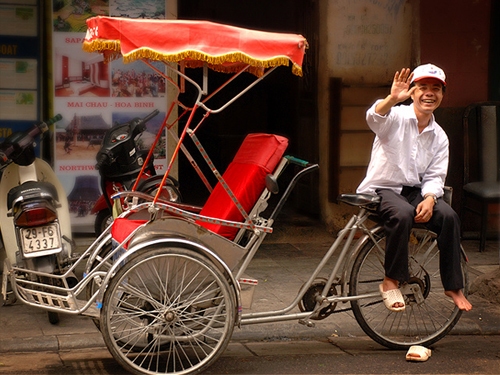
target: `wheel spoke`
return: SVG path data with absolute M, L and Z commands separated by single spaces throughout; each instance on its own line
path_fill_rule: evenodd
M 407 291 L 405 297 L 406 307 L 403 312 L 392 312 L 387 309 L 379 296 L 351 302 L 355 317 L 362 328 L 371 338 L 385 346 L 397 349 L 407 348 L 412 345 L 429 345 L 441 339 L 457 322 L 461 314 L 450 299 L 445 297 L 441 281 L 439 269 L 439 251 L 435 239 L 436 235 L 428 230 L 414 228 L 410 237 L 409 250 L 409 265 L 410 279 L 406 288 L 401 289 Z M 383 263 L 385 258 L 380 249 L 385 249 L 385 238 L 381 237 L 376 244 L 370 240 L 360 252 L 355 260 L 350 280 L 350 295 L 357 295 L 373 293 L 378 291 L 378 286 L 382 282 L 385 272 Z M 464 280 L 466 278 L 465 267 L 463 267 Z M 421 292 L 412 292 L 419 289 Z
M 173 374 L 187 374 L 200 371 L 217 358 L 227 345 L 234 326 L 234 291 L 219 270 L 207 259 L 194 252 L 184 249 L 169 248 L 150 250 L 127 261 L 111 280 L 104 299 L 102 315 L 104 339 L 111 353 L 124 367 L 132 372 L 150 374 L 164 373 Z

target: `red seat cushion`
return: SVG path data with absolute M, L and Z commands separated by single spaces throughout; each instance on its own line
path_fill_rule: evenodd
M 281 159 L 288 144 L 288 140 L 281 136 L 259 133 L 247 135 L 234 158 L 223 175 L 224 179 L 239 202 L 247 213 L 252 209 L 265 188 L 265 176 L 274 171 Z M 243 216 L 219 182 L 212 192 L 200 213 L 201 215 L 214 218 L 239 222 L 243 222 Z M 207 223 L 199 221 L 198 224 L 216 233 L 229 239 L 234 239 L 239 228 Z
M 224 179 L 239 202 L 247 213 L 252 209 L 265 188 L 265 176 L 274 171 L 281 159 L 288 145 L 288 141 L 285 137 L 268 134 L 258 133 L 248 135 L 243 142 L 234 158 L 223 175 Z M 200 213 L 201 215 L 218 219 L 242 222 L 243 216 L 219 182 L 210 195 Z M 120 243 L 136 228 L 146 221 L 140 220 L 131 220 L 124 218 L 118 218 L 114 221 L 111 233 L 113 238 Z M 232 240 L 240 228 L 219 225 L 198 221 L 198 224 L 220 235 Z
M 111 230 L 111 235 L 113 239 L 119 243 L 122 243 L 127 237 L 130 233 L 138 227 L 146 222 L 146 220 L 133 220 L 125 218 L 116 218 L 113 223 Z M 124 244 L 124 248 L 126 249 L 128 244 Z

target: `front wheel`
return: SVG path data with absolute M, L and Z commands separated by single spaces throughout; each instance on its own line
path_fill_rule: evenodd
M 105 293 L 101 315 L 101 326 L 104 340 L 113 357 L 127 370 L 135 374 L 187 374 L 198 373 L 210 365 L 225 349 L 231 337 L 235 321 L 235 291 L 221 271 L 207 258 L 193 251 L 177 247 L 171 246 L 144 250 L 128 259 L 112 278 Z
M 379 293 L 379 286 L 384 278 L 385 238 L 381 230 L 375 241 L 369 240 L 359 253 L 354 262 L 350 278 L 350 295 L 372 294 L 374 296 L 357 300 L 351 302 L 352 309 L 358 323 L 366 334 L 377 342 L 391 349 L 406 349 L 413 345 L 419 345 L 428 346 L 443 338 L 455 325 L 461 316 L 461 312 L 451 299 L 445 296 L 441 280 L 439 268 L 439 251 L 436 240 L 436 234 L 426 229 L 413 228 L 410 236 L 409 249 L 409 266 L 410 278 L 408 284 L 402 286 L 406 307 L 403 312 L 391 312 L 385 306 Z M 462 269 L 465 285 L 467 286 L 466 260 L 462 259 Z
M 94 232 L 97 238 L 101 233 L 103 233 L 108 226 L 113 222 L 113 218 L 111 210 L 109 208 L 105 208 L 97 213 L 96 218 L 94 224 Z

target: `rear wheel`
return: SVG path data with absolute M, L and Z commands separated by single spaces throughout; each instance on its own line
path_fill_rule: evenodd
M 59 313 L 55 311 L 51 311 L 47 310 L 47 316 L 50 323 L 54 325 L 59 323 L 60 319 L 59 317 Z M 41 276 L 37 281 L 43 284 L 53 285 L 54 279 L 47 277 L 45 277 Z M 53 290 L 49 289 L 42 288 L 42 291 L 53 292 L 51 291 Z
M 47 313 L 49 322 L 54 325 L 59 323 L 60 319 L 59 318 L 59 314 L 57 312 L 49 311 Z
M 101 314 L 101 327 L 105 343 L 113 356 L 126 370 L 136 374 L 155 374 L 159 373 L 180 374 L 188 374 L 200 372 L 216 360 L 226 347 L 232 335 L 235 319 L 235 296 L 233 287 L 229 284 L 222 272 L 208 259 L 193 251 L 175 247 L 144 250 L 127 260 L 125 264 L 111 279 L 105 294 Z
M 379 286 L 384 278 L 385 236 L 379 234 L 375 242 L 370 240 L 361 250 L 354 263 L 350 279 L 350 295 L 374 294 L 374 297 L 366 298 L 350 302 L 357 321 L 366 334 L 379 343 L 387 347 L 395 349 L 406 349 L 413 345 L 430 345 L 441 339 L 455 326 L 461 315 L 461 311 L 455 305 L 451 299 L 445 296 L 441 280 L 439 268 L 439 251 L 436 240 L 436 234 L 426 229 L 413 228 L 410 238 L 409 249 L 409 265 L 410 279 L 408 284 L 402 286 L 406 307 L 403 312 L 391 312 L 385 306 L 379 293 Z M 467 286 L 466 261 L 462 260 L 462 272 Z

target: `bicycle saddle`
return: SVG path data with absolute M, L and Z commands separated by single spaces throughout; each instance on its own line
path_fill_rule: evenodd
M 368 208 L 375 208 L 379 205 L 380 201 L 380 196 L 376 195 L 364 194 L 342 194 L 338 197 L 338 201 L 339 201 L 355 206 L 364 206 Z

